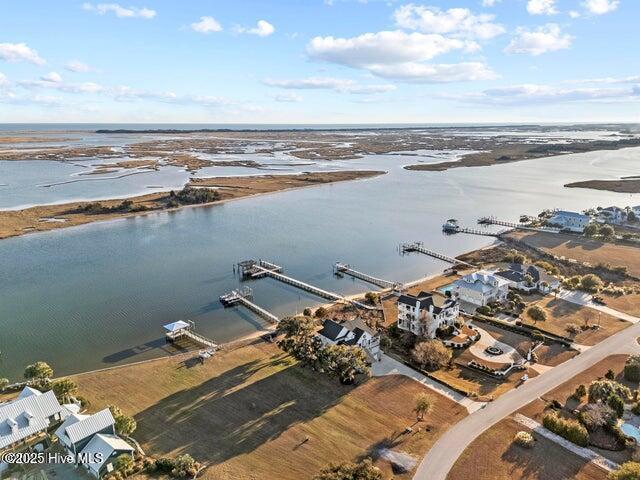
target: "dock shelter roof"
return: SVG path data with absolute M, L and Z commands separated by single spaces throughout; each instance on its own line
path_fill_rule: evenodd
M 175 322 L 165 325 L 164 326 L 165 329 L 170 332 L 175 332 L 189 327 L 190 326 L 187 322 L 180 320 Z

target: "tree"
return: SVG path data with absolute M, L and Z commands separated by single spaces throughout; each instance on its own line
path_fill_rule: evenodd
M 592 237 L 598 234 L 599 229 L 597 224 L 595 223 L 590 223 L 584 228 L 584 232 L 585 236 Z
M 640 382 L 640 355 L 630 355 L 625 363 L 624 370 L 624 379 L 634 382 Z
M 309 317 L 312 315 L 312 312 L 310 308 L 305 308 L 303 311 L 303 315 Z
M 609 379 L 610 380 L 614 380 L 615 378 L 615 374 L 613 370 L 611 369 L 609 369 L 605 374 L 605 378 Z
M 313 477 L 313 480 L 382 480 L 383 478 L 381 470 L 374 466 L 370 458 L 368 458 L 358 463 L 345 463 L 338 465 L 331 465 L 323 470 L 317 475 Z
M 429 370 L 436 370 L 448 364 L 452 357 L 452 353 L 441 341 L 433 339 L 435 340 L 428 340 L 418 343 L 414 348 L 411 353 L 414 360 L 421 368 L 425 368 Z
M 4 390 L 9 384 L 9 380 L 6 378 L 0 378 L 0 392 Z
M 524 264 L 526 260 L 526 257 L 522 254 L 518 253 L 513 256 L 513 263 L 518 264 Z
M 130 454 L 122 454 L 115 459 L 114 466 L 115 470 L 124 471 L 130 470 L 133 466 L 134 462 Z
M 367 356 L 363 349 L 357 346 L 339 345 L 331 345 L 325 348 L 326 358 L 325 362 L 328 364 L 328 369 L 330 373 L 338 377 L 343 384 L 352 384 L 357 374 L 368 373 Z
M 587 405 L 583 411 L 579 413 L 579 418 L 582 424 L 590 431 L 595 431 L 607 425 L 614 425 L 617 418 L 616 414 L 612 408 L 601 403 L 592 403 Z
M 327 311 L 326 308 L 322 307 L 320 307 L 316 309 L 315 313 L 315 317 L 320 318 L 322 318 L 326 316 L 327 315 Z
M 174 467 L 171 473 L 174 477 L 181 478 L 193 478 L 196 474 L 200 466 L 190 455 L 186 454 L 177 457 L 174 462 Z
M 530 274 L 525 274 L 524 279 L 524 281 L 527 287 L 531 287 L 534 285 L 533 278 Z
M 416 399 L 416 404 L 414 410 L 416 414 L 419 421 L 423 420 L 425 414 L 428 414 L 432 408 L 432 402 L 429 396 L 425 394 L 419 394 Z
M 77 393 L 78 387 L 76 383 L 70 379 L 62 379 L 55 381 L 52 385 L 52 389 L 59 401 L 65 403 L 69 401 L 70 397 Z
M 615 394 L 611 394 L 607 400 L 607 404 L 616 414 L 618 418 L 621 418 L 624 413 L 624 402 L 621 397 Z
M 24 376 L 27 380 L 35 382 L 36 384 L 43 385 L 47 384 L 50 379 L 53 375 L 53 370 L 47 363 L 42 361 L 39 361 L 35 363 L 27 366 L 24 373 Z
M 584 384 L 580 384 L 576 389 L 573 395 L 573 397 L 577 400 L 581 400 L 586 394 L 587 393 L 586 388 Z
M 597 275 L 593 274 L 587 274 L 581 278 L 580 282 L 580 286 L 583 291 L 590 293 L 595 293 L 600 290 L 603 286 L 603 282 Z
M 379 299 L 379 295 L 373 292 L 367 292 L 365 295 L 365 300 L 369 302 L 369 303 L 373 305 L 377 304 Z
M 635 214 L 633 210 L 629 210 L 627 217 L 628 222 L 633 223 L 638 221 L 637 215 Z
M 284 335 L 284 338 L 278 342 L 279 347 L 303 363 L 314 363 L 317 357 L 319 344 L 314 339 L 316 334 L 314 320 L 308 317 L 289 317 L 279 321 L 276 332 L 280 335 Z
M 608 480 L 636 480 L 640 479 L 640 463 L 631 461 L 621 464 L 619 468 L 609 473 Z
M 606 239 L 610 239 L 614 237 L 615 233 L 614 229 L 612 226 L 608 225 L 603 225 L 600 229 L 599 233 Z
M 114 417 L 116 433 L 120 435 L 127 436 L 131 435 L 137 427 L 136 421 L 131 417 L 124 414 L 120 408 L 114 405 L 109 405 L 108 407 Z
M 530 318 L 536 322 L 541 321 L 545 321 L 547 317 L 546 312 L 540 307 L 536 305 L 532 306 L 527 309 L 527 314 Z
M 627 399 L 631 398 L 631 392 L 629 388 L 617 382 L 607 379 L 593 381 L 588 388 L 589 402 L 593 403 L 599 400 L 604 401 L 608 400 L 611 395 L 616 395 L 623 399 Z

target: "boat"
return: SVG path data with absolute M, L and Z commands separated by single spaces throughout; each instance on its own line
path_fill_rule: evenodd
M 443 231 L 453 233 L 457 232 L 460 228 L 457 220 L 455 219 L 448 219 L 443 225 Z

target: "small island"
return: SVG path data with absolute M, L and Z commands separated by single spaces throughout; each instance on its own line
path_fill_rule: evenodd
M 90 202 L 76 202 L 54 205 L 37 206 L 21 210 L 0 211 L 0 240 L 37 231 L 44 231 L 153 212 L 182 208 L 186 206 L 205 206 L 245 197 L 330 183 L 370 178 L 387 173 L 383 171 L 338 171 L 336 172 L 317 172 L 297 174 L 232 177 L 193 178 L 182 190 L 148 194 L 122 199 L 113 199 Z
M 622 193 L 640 193 L 640 176 L 635 176 L 631 177 L 627 177 L 616 180 L 591 180 L 568 183 L 563 186 L 571 188 L 584 188 Z

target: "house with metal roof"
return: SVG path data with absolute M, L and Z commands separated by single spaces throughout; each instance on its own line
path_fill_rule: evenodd
M 86 446 L 82 450 L 79 456 L 80 462 L 96 479 L 114 471 L 114 463 L 117 458 L 122 455 L 129 455 L 133 459 L 134 448 L 129 445 L 125 440 L 116 435 L 99 433 L 94 435 Z
M 556 211 L 552 217 L 548 219 L 547 223 L 551 225 L 556 225 L 563 230 L 579 233 L 583 233 L 585 228 L 591 221 L 591 217 L 580 213 L 568 211 Z
M 399 329 L 411 332 L 420 337 L 435 338 L 437 329 L 448 326 L 453 326 L 459 318 L 459 304 L 457 300 L 453 298 L 438 294 L 432 294 L 424 291 L 416 295 L 404 294 L 399 297 L 398 302 L 398 314 L 397 325 Z
M 358 318 L 340 323 L 333 320 L 327 319 L 323 322 L 323 326 L 318 335 L 323 344 L 342 344 L 361 347 L 375 360 L 379 360 L 380 356 L 380 334 L 371 328 L 361 319 Z
M 489 271 L 481 270 L 466 275 L 454 282 L 454 287 L 453 291 L 455 295 L 459 300 L 468 304 L 474 309 L 480 306 L 484 306 L 493 302 L 501 302 L 505 301 L 509 290 L 509 281 Z
M 518 264 L 512 263 L 507 269 L 496 272 L 496 275 L 508 281 L 511 288 L 529 293 L 535 291 L 545 294 L 560 288 L 560 280 L 556 277 L 549 274 L 542 268 L 535 265 L 527 264 Z
M 54 433 L 68 452 L 77 455 L 91 440 L 94 435 L 99 434 L 108 434 L 115 435 L 115 421 L 110 410 L 107 408 L 92 415 L 75 414 L 69 415 Z
M 25 387 L 16 399 L 7 403 L 0 405 L 0 450 L 14 447 L 45 431 L 51 425 L 63 419 L 66 412 L 58 401 L 52 390 L 44 393 L 30 387 Z

